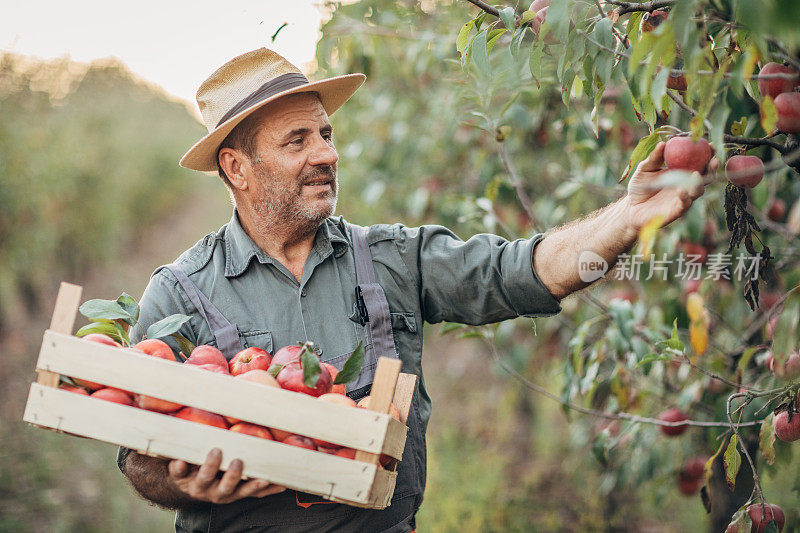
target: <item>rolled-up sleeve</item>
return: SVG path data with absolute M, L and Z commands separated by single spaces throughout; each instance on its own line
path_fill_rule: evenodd
M 559 302 L 541 281 L 533 267 L 533 250 L 545 235 L 540 233 L 530 239 L 510 241 L 492 234 L 480 234 L 464 241 L 442 226 L 423 226 L 411 229 L 397 224 L 394 236 L 401 256 L 411 272 L 418 276 L 417 283 L 424 320 L 431 323 L 447 321 L 476 325 L 496 322 L 520 316 L 543 317 L 555 315 L 562 310 Z

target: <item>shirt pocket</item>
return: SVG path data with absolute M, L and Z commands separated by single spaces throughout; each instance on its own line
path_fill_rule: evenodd
M 273 339 L 271 331 L 263 330 L 255 330 L 251 331 L 241 332 L 241 336 L 244 347 L 245 348 L 255 347 L 263 349 L 272 354 L 274 353 Z

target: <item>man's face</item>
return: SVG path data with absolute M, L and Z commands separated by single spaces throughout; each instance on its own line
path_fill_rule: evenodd
M 249 198 L 257 215 L 272 226 L 277 221 L 291 227 L 304 228 L 317 227 L 321 221 L 333 214 L 336 204 L 338 186 L 336 176 L 338 156 L 333 144 L 331 127 L 327 114 L 315 94 L 299 94 L 279 99 L 262 109 L 255 156 L 251 161 L 252 175 L 247 182 L 251 184 Z

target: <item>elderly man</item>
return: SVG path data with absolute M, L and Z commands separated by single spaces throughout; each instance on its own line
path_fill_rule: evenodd
M 610 264 L 631 248 L 642 226 L 659 214 L 666 225 L 682 215 L 703 191 L 702 185 L 691 191 L 648 187 L 662 168 L 663 144 L 658 147 L 631 178 L 627 196 L 575 223 L 528 240 L 509 242 L 494 235 L 478 235 L 464 242 L 440 225 L 408 228 L 398 224 L 359 228 L 333 216 L 337 195 L 337 157 L 329 116 L 361 86 L 365 76 L 356 74 L 310 83 L 296 68 L 274 52 L 262 48 L 230 60 L 203 83 L 198 92 L 198 102 L 209 131 L 181 160 L 181 165 L 200 171 L 218 171 L 230 192 L 235 208 L 231 221 L 154 274 L 142 298 L 140 323 L 133 335 L 137 341 L 150 323 L 176 312 L 193 317 L 180 332 L 196 344 L 215 344 L 229 357 L 243 346 L 256 346 L 271 351 L 299 340 L 312 340 L 319 345 L 321 359 L 339 367 L 358 344 L 366 338 L 369 353 L 379 344 L 388 344 L 387 354 L 401 358 L 403 371 L 420 376 L 408 421 L 410 430 L 391 505 L 385 510 L 367 510 L 326 502 L 258 480 L 241 480 L 242 462 L 234 459 L 225 473 L 219 472 L 221 453 L 214 449 L 200 466 L 148 457 L 121 449 L 118 464 L 140 495 L 156 504 L 176 510 L 177 531 L 411 531 L 424 492 L 426 463 L 425 432 L 431 405 L 421 374 L 422 324 L 449 321 L 480 325 L 520 316 L 551 316 L 561 311 L 559 300 L 587 285 L 578 273 L 579 255 L 589 250 Z M 359 267 L 372 271 L 384 297 L 362 296 Z M 358 383 L 348 385 L 348 394 L 356 398 L 367 394 L 374 366 L 368 359 Z M 370 329 L 385 318 L 388 334 Z M 381 312 L 379 302 L 389 303 Z

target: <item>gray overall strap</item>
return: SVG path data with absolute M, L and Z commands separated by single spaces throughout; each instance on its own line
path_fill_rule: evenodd
M 181 268 L 174 264 L 170 264 L 158 268 L 153 275 L 162 269 L 167 269 L 174 275 L 189 299 L 205 320 L 216 340 L 218 349 L 229 359 L 244 347 L 241 343 L 237 326 L 229 322 L 213 303 L 209 300 L 207 296 L 199 290 L 195 283 L 191 281 Z
M 367 344 L 365 348 L 367 352 L 374 350 L 374 360 L 381 356 L 398 358 L 393 337 L 390 311 L 384 290 L 377 282 L 371 255 L 366 237 L 366 228 L 351 224 L 354 252 L 354 258 L 357 281 L 357 301 L 360 296 L 366 310 L 366 321 L 365 325 Z

